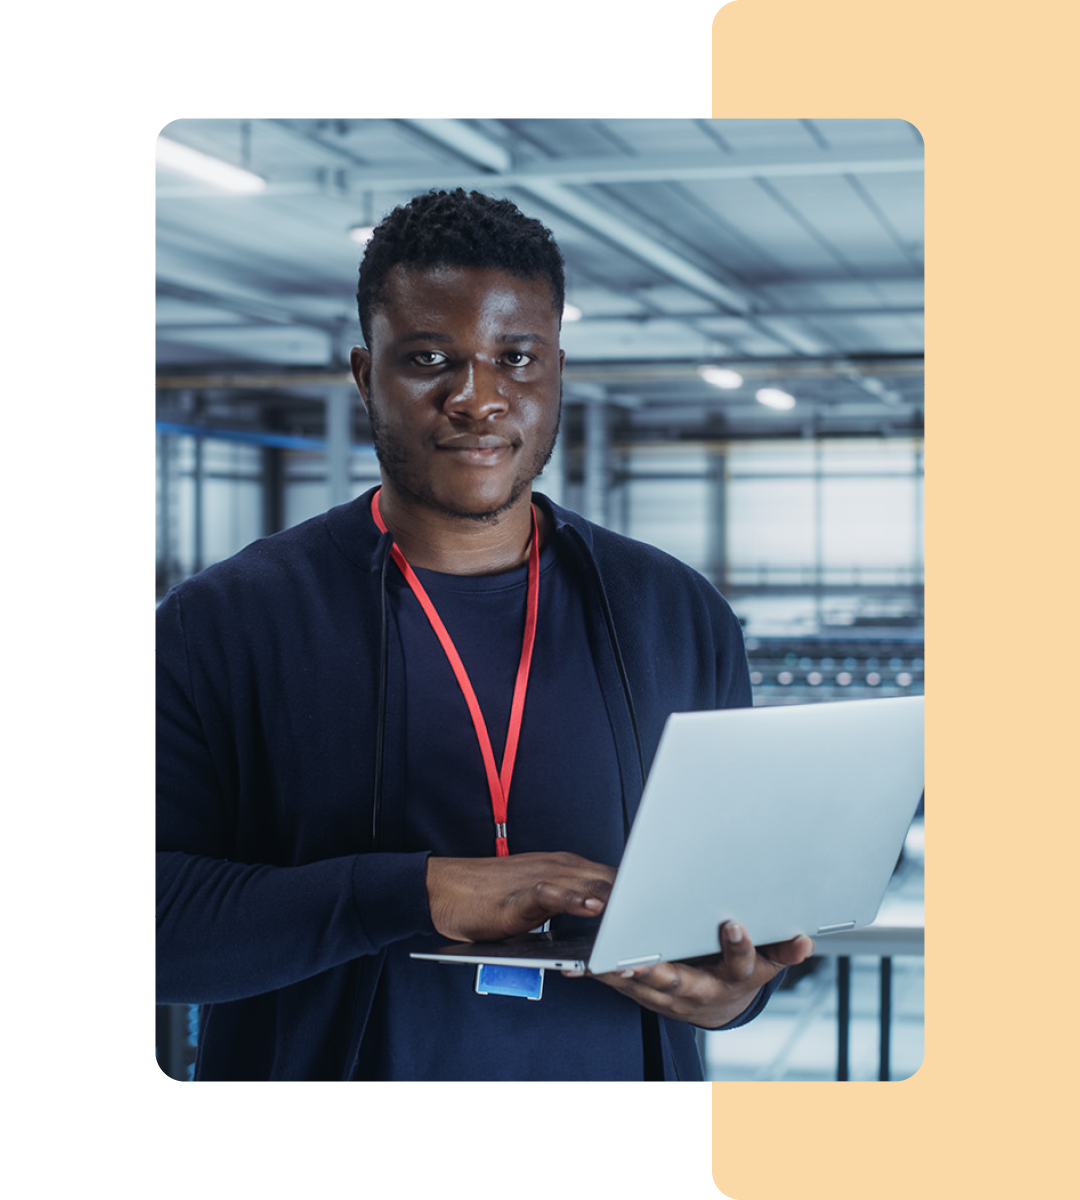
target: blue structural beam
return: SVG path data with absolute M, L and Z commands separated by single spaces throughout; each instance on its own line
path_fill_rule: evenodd
M 270 447 L 327 453 L 327 439 L 280 434 L 269 432 L 240 430 L 164 421 L 158 420 L 156 424 L 156 432 L 167 435 L 187 436 Z M 375 454 L 372 445 L 354 444 L 350 446 L 350 453 Z

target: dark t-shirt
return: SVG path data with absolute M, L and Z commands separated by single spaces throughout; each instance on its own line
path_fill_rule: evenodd
M 618 1080 L 644 1077 L 640 1010 L 634 1002 L 590 978 L 567 979 L 549 970 L 540 1000 L 475 994 L 475 967 L 410 960 L 409 952 L 445 939 L 418 937 L 394 944 L 387 953 L 363 1046 L 357 1078 L 413 1080 L 527 1079 Z M 594 668 L 579 587 L 549 548 L 542 554 L 537 634 L 507 820 L 510 853 L 569 850 L 596 861 L 617 865 L 625 842 L 621 787 L 611 727 Z M 398 571 L 391 570 L 390 712 L 404 713 L 404 736 L 396 741 L 395 761 L 385 763 L 384 808 L 404 850 L 429 850 L 440 855 L 478 857 L 494 855 L 493 814 L 479 747 L 463 696 L 427 618 Z M 486 720 L 497 764 L 501 764 L 525 619 L 527 568 L 495 576 L 465 577 L 417 571 L 462 657 Z

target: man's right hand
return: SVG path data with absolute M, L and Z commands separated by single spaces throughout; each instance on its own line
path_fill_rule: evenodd
M 586 860 L 569 852 L 529 853 L 482 859 L 429 857 L 427 867 L 427 884 L 432 922 L 439 933 L 448 938 L 463 941 L 496 940 L 530 931 L 556 915 L 599 916 L 603 911 L 616 873 L 614 868 Z

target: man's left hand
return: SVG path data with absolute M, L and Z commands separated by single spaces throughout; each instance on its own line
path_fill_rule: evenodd
M 813 955 L 814 946 L 810 937 L 802 936 L 756 949 L 743 929 L 737 922 L 727 921 L 719 927 L 722 956 L 690 962 L 664 962 L 596 976 L 598 980 L 625 994 L 643 1006 L 661 1015 L 709 1029 L 719 1028 L 735 1019 L 749 1008 L 760 989 L 784 967 L 797 965 Z

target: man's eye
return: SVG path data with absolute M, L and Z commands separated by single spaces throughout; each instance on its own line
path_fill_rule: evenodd
M 422 351 L 413 356 L 414 363 L 421 366 L 431 366 L 440 365 L 447 360 L 445 353 L 434 351 Z
M 507 353 L 504 357 L 508 365 L 515 367 L 526 366 L 532 359 L 530 355 L 523 352 L 512 351 Z

